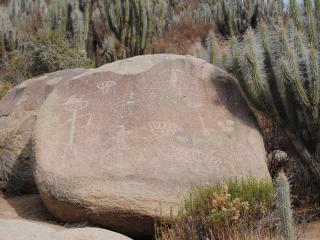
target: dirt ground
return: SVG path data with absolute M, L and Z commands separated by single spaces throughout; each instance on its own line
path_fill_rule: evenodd
M 40 197 L 37 193 L 33 195 L 28 195 L 20 196 L 9 198 L 0 195 L 0 218 L 12 218 L 25 219 L 43 224 L 49 225 L 55 229 L 59 231 L 65 229 L 66 225 L 58 224 L 60 223 L 53 218 L 48 212 L 43 205 Z M 313 222 L 301 225 L 299 225 L 299 240 L 320 240 L 320 221 L 316 222 Z
M 33 195 L 28 195 L 9 198 L 0 195 L 0 218 L 26 219 L 32 221 L 52 226 L 55 230 L 65 229 L 61 224 L 60 226 L 56 220 L 50 215 L 43 205 L 40 197 L 37 193 Z

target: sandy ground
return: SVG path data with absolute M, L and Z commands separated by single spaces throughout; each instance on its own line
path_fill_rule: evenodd
M 309 240 L 320 240 L 320 221 L 316 221 L 318 222 L 313 222 L 305 224 L 302 228 L 302 234 L 303 232 L 302 239 Z
M 49 225 L 55 229 L 58 230 L 66 229 L 61 225 L 59 225 L 51 215 L 47 211 L 43 205 L 39 195 L 35 194 L 36 195 L 29 195 L 21 196 L 10 198 L 5 198 L 4 196 L 0 196 L 0 218 L 6 218 L 25 219 L 43 224 Z
M 39 223 L 49 225 L 58 231 L 66 228 L 57 222 L 48 212 L 43 205 L 39 195 L 35 194 L 33 195 L 27 195 L 9 198 L 0 195 L 0 218 L 12 218 L 25 219 Z M 299 226 L 299 240 L 320 240 L 320 221 L 314 222 L 305 224 Z

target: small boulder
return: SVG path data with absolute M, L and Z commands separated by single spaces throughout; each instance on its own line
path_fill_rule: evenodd
M 67 229 L 59 231 L 55 229 L 48 225 L 41 223 L 18 219 L 0 219 L 0 240 L 131 240 L 127 237 L 118 233 L 103 229 L 97 228 L 88 227 L 82 228 L 75 228 Z
M 10 193 L 35 193 L 37 190 L 34 182 L 32 165 L 34 161 L 33 138 L 33 133 L 38 111 L 43 102 L 55 87 L 60 82 L 73 77 L 84 72 L 84 69 L 71 69 L 48 74 L 28 80 L 18 85 L 8 92 L 6 96 L 0 101 L 0 189 Z
M 76 228 L 65 230 L 60 232 L 60 234 L 63 238 L 63 240 L 129 240 L 131 239 L 121 234 L 103 229 L 99 228 L 86 227 L 84 228 Z
M 54 229 L 49 226 L 42 224 L 38 224 L 38 223 L 25 220 L 15 219 L 0 219 L 0 240 L 64 240 Z

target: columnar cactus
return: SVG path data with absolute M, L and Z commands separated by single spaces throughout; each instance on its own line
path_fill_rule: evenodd
M 0 59 L 2 59 L 5 55 L 5 49 L 4 36 L 5 30 L 4 23 L 5 25 L 4 20 L 4 18 L 2 18 L 1 21 L 0 28 L 1 26 L 0 31 Z
M 255 28 L 260 20 L 263 19 L 268 22 L 275 21 L 279 16 L 284 17 L 284 5 L 282 0 L 258 1 L 260 0 L 219 0 L 215 1 L 207 0 L 207 6 L 211 11 L 212 18 L 220 33 L 225 36 L 228 37 L 234 34 L 243 34 L 247 29 L 249 27 Z
M 319 154 L 316 154 L 320 146 L 320 120 L 319 116 L 320 98 L 319 54 L 315 12 L 318 9 L 312 7 L 311 0 L 304 0 L 304 7 L 302 8 L 297 4 L 296 0 L 290 0 L 290 13 L 292 20 L 288 24 L 280 23 L 275 27 L 268 27 L 264 24 L 261 24 L 258 31 L 247 30 L 243 40 L 239 44 L 235 35 L 231 40 L 231 51 L 233 59 L 233 68 L 231 69 L 237 77 L 243 92 L 251 106 L 279 124 L 285 129 L 292 144 L 304 165 L 309 166 L 310 173 L 315 180 L 320 184 L 320 163 Z M 303 14 L 307 18 L 302 18 Z
M 146 47 L 156 29 L 160 29 L 164 19 L 165 6 L 164 3 L 157 5 L 160 6 L 159 17 L 156 21 L 153 16 L 157 13 L 153 2 L 142 0 L 104 0 L 104 12 L 100 6 L 99 7 L 100 12 L 115 36 L 123 47 L 123 51 L 119 54 L 124 57 L 143 54 Z
M 278 176 L 276 180 L 276 192 L 277 190 L 276 198 L 277 206 L 280 218 L 281 223 L 281 227 L 285 236 L 286 240 L 293 240 L 295 236 L 294 225 L 290 196 L 290 187 L 289 182 L 284 172 L 282 171 L 281 171 Z

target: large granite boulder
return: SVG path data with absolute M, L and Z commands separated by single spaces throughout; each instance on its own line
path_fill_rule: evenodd
M 48 225 L 31 221 L 18 219 L 8 219 L 4 218 L 0 220 L 0 240 L 130 240 L 130 238 L 120 234 L 103 229 L 87 227 L 83 228 L 74 228 L 58 231 Z
M 84 69 L 75 69 L 71 70 L 66 70 L 52 73 L 28 80 L 13 88 L 0 102 L 0 188 L 8 192 L 16 192 L 33 193 L 37 191 L 35 185 L 33 176 L 32 165 L 34 160 L 33 139 L 33 132 L 38 110 L 44 101 L 58 83 L 62 81 L 73 77 L 84 72 Z
M 153 235 L 154 221 L 157 217 L 168 218 L 171 207 L 174 212 L 179 208 L 183 196 L 193 184 L 213 183 L 227 178 L 252 176 L 258 178 L 270 178 L 265 161 L 265 153 L 263 141 L 253 121 L 248 108 L 232 78 L 220 69 L 201 60 L 187 56 L 161 55 L 136 57 L 107 65 L 60 84 L 51 94 L 41 108 L 36 129 L 36 170 L 35 177 L 40 194 L 48 210 L 61 220 L 72 222 L 85 221 L 106 226 L 109 229 L 142 239 Z

